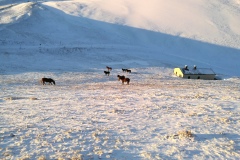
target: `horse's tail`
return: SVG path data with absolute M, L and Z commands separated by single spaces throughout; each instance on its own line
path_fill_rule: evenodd
M 43 84 L 43 78 L 39 80 L 40 84 Z

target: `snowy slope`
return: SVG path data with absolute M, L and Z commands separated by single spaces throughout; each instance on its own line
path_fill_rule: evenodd
M 107 48 L 112 51 L 111 46 L 115 46 L 138 47 L 142 52 L 138 56 L 150 61 L 150 66 L 155 66 L 155 63 L 151 64 L 152 59 L 159 61 L 159 65 L 166 63 L 171 67 L 182 66 L 186 64 L 190 66 L 195 64 L 199 66 L 213 68 L 215 72 L 226 77 L 233 76 L 240 76 L 239 72 L 234 68 L 239 68 L 239 53 L 240 33 L 239 29 L 240 23 L 238 19 L 239 15 L 239 1 L 235 0 L 229 1 L 190 1 L 186 0 L 182 2 L 176 0 L 169 2 L 161 0 L 152 0 L 149 2 L 132 0 L 134 1 L 118 0 L 112 2 L 100 0 L 96 0 L 86 1 L 82 0 L 70 1 L 33 1 L 20 3 L 19 1 L 5 1 L 1 0 L 1 5 L 0 34 L 1 52 L 10 52 L 9 47 L 25 49 L 29 47 L 42 48 L 51 46 L 64 47 L 79 47 L 83 48 L 96 47 Z M 136 53 L 126 53 L 129 55 L 136 56 Z
M 118 29 L 117 25 L 109 25 L 109 23 L 143 29 L 159 33 L 165 33 L 167 34 L 186 38 L 235 48 L 239 48 L 239 28 L 240 22 L 238 21 L 239 11 L 239 2 L 235 0 L 235 1 L 195 1 L 194 2 L 187 0 L 180 2 L 176 0 L 170 2 L 166 2 L 162 0 L 152 0 L 151 2 L 139 1 L 135 0 L 131 1 L 118 0 L 111 2 L 101 0 L 83 1 L 59 1 L 39 2 L 13 3 L 12 8 L 7 5 L 3 6 L 1 10 L 1 24 L 11 23 L 8 25 L 12 25 L 20 20 L 18 18 L 29 16 L 29 21 L 20 21 L 27 26 L 20 28 L 23 32 L 31 28 L 33 33 L 42 33 L 43 31 L 47 34 L 53 34 L 53 39 L 60 38 L 54 36 L 67 35 L 76 40 L 77 37 L 72 37 L 74 35 L 68 35 L 69 33 L 74 32 L 79 35 L 81 35 L 86 32 L 89 34 L 93 32 L 100 34 L 106 30 L 116 39 L 120 35 L 127 39 L 131 38 L 131 35 L 125 35 L 126 30 L 120 26 L 120 30 L 115 30 Z M 103 23 L 97 23 L 100 22 L 108 22 L 103 27 L 98 25 Z M 96 35 L 96 37 L 98 41 L 102 40 L 101 36 Z M 82 36 L 78 39 L 85 39 L 87 35 Z M 56 33 L 52 33 L 53 28 L 56 29 Z M 30 22 L 34 26 L 28 26 Z M 36 22 L 41 22 L 41 26 L 40 24 Z M 121 33 L 114 33 L 117 31 Z

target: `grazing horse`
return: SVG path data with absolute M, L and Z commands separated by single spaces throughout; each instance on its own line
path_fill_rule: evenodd
M 127 72 L 128 69 L 124 69 L 122 68 L 123 73 L 124 72 Z
M 110 71 L 104 71 L 105 75 L 109 75 L 108 76 L 110 75 Z
M 129 86 L 130 79 L 129 78 L 125 78 L 125 76 L 120 76 L 118 75 L 119 80 L 122 80 L 122 84 L 124 84 L 124 82 L 128 82 L 127 83 Z
M 124 74 L 123 76 L 117 75 L 118 79 L 118 81 L 119 81 L 124 78 L 125 78 Z
M 55 81 L 53 79 L 49 78 L 42 78 L 41 80 L 41 84 L 45 85 L 46 83 L 47 82 L 52 85 L 53 83 L 55 86 Z
M 105 67 L 109 70 L 107 71 L 111 71 L 113 69 L 111 67 L 107 66 Z
M 127 69 L 126 71 L 127 73 L 131 73 L 131 70 Z

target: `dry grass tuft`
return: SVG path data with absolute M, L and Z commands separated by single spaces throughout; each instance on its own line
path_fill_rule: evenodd
M 164 137 L 167 139 L 180 139 L 193 138 L 194 136 L 192 132 L 191 131 L 181 130 L 183 131 L 178 131 L 177 134 L 176 134 L 169 136 Z
M 231 121 L 227 118 L 226 118 L 222 117 L 224 118 L 219 118 L 219 121 L 223 123 L 229 123 Z
M 78 156 L 76 157 L 72 157 L 71 160 L 83 160 L 82 156 Z
M 17 98 L 15 97 L 7 97 L 3 99 L 5 100 L 9 100 L 9 101 L 13 100 L 17 100 Z
M 192 112 L 188 114 L 190 117 L 194 116 L 198 116 L 198 113 L 194 112 Z
M 43 156 L 41 156 L 36 160 L 45 160 L 47 159 Z
M 193 133 L 190 131 L 182 130 L 184 131 L 178 131 L 177 135 L 180 139 L 183 138 L 189 138 L 194 137 Z
M 31 97 L 28 99 L 33 100 L 39 100 L 35 97 Z
M 30 160 L 32 159 L 28 156 L 25 156 L 27 157 L 23 157 L 16 160 Z

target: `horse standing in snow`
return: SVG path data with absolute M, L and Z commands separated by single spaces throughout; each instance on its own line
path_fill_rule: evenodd
M 108 76 L 110 75 L 110 71 L 104 71 L 105 75 L 109 75 Z
M 40 82 L 41 82 L 42 85 L 45 85 L 46 83 L 46 82 L 52 85 L 53 83 L 55 86 L 55 81 L 53 79 L 49 78 L 42 78 Z
M 107 66 L 105 67 L 109 70 L 107 71 L 111 71 L 113 69 L 111 67 Z
M 129 69 L 124 69 L 122 68 L 123 73 L 124 72 L 131 73 L 131 70 Z
M 123 76 L 117 75 L 118 79 L 118 81 L 119 81 L 124 78 L 125 78 L 124 74 Z
M 130 82 L 130 79 L 129 78 L 125 78 L 125 76 L 120 76 L 118 75 L 119 80 L 123 81 L 122 82 L 123 85 L 125 81 L 126 83 L 127 81 L 128 86 Z
M 122 71 L 125 72 L 129 69 L 123 69 L 122 67 Z
M 131 73 L 131 70 L 127 69 L 126 71 L 127 73 Z

